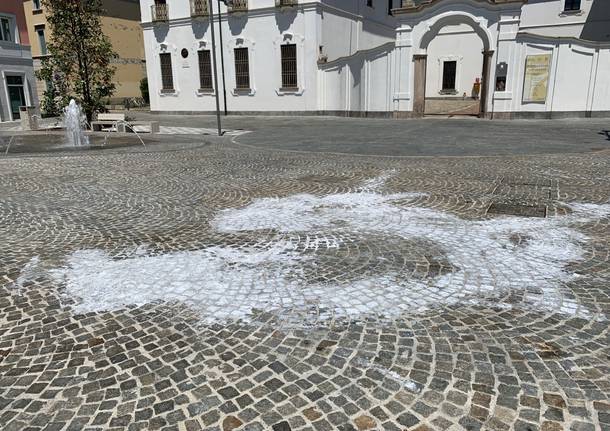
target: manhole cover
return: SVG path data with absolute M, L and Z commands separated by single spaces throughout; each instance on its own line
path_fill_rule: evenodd
M 531 205 L 515 204 L 492 203 L 488 209 L 486 214 L 502 215 L 511 215 L 523 217 L 538 217 L 545 218 L 547 214 L 547 207 L 544 205 Z

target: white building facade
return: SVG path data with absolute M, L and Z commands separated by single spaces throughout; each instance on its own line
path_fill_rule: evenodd
M 235 0 L 229 11 L 221 2 L 219 27 L 217 0 L 210 5 L 206 0 L 140 0 L 152 111 L 158 112 L 185 113 L 208 113 L 216 110 L 211 27 L 209 13 L 213 6 L 218 66 L 218 86 L 222 110 L 226 93 L 226 109 L 232 113 L 347 115 L 408 118 L 431 114 L 472 114 L 490 118 L 542 118 L 610 116 L 610 1 L 602 0 Z M 221 52 L 224 59 L 224 87 L 221 73 Z

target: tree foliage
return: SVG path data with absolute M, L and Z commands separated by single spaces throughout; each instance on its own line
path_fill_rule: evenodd
M 49 56 L 42 58 L 42 66 L 37 75 L 39 79 L 46 81 L 48 86 L 44 96 L 43 108 L 47 113 L 51 111 L 60 112 L 62 107 L 67 105 L 70 98 L 74 98 L 81 106 L 90 122 L 94 113 L 104 108 L 104 102 L 114 93 L 115 87 L 113 80 L 115 69 L 111 62 L 118 56 L 113 50 L 109 39 L 102 31 L 100 16 L 102 12 L 101 0 L 43 0 L 43 5 L 47 12 L 47 21 L 51 31 L 51 39 L 47 46 Z

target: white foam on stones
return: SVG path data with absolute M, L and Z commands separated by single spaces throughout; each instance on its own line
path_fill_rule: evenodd
M 255 309 L 264 310 L 291 307 L 300 301 L 297 286 L 288 281 L 290 273 L 294 271 L 297 260 L 291 253 L 291 244 L 279 242 L 267 249 L 212 247 L 203 250 L 179 252 L 160 255 L 116 260 L 100 250 L 84 250 L 76 252 L 68 257 L 66 267 L 50 271 L 52 275 L 65 283 L 66 295 L 80 300 L 75 308 L 79 312 L 86 312 L 118 309 L 128 305 L 142 305 L 156 301 L 180 301 L 200 311 L 203 319 L 209 321 L 246 317 Z
M 392 205 L 392 201 L 411 200 L 424 196 L 419 193 L 404 193 L 385 195 L 371 192 L 337 194 L 320 197 L 307 194 L 302 194 L 281 198 L 268 198 L 258 199 L 245 208 L 223 210 L 212 222 L 212 227 L 221 232 L 234 232 L 273 229 L 279 232 L 288 233 L 296 232 L 303 233 L 340 228 L 349 223 L 350 228 L 358 231 L 375 229 L 385 221 L 398 225 L 405 214 L 399 206 Z M 424 208 L 413 208 L 411 214 L 420 218 L 432 216 L 435 212 Z M 443 218 L 446 214 L 438 212 Z M 421 210 L 418 215 L 416 210 Z
M 248 247 L 217 247 L 158 255 L 137 254 L 131 258 L 116 259 L 98 250 L 82 250 L 68 256 L 64 267 L 53 270 L 52 275 L 65 283 L 64 295 L 77 300 L 76 311 L 83 312 L 119 309 L 129 305 L 141 305 L 154 301 L 180 301 L 199 311 L 203 320 L 207 322 L 237 318 L 248 319 L 254 310 L 302 312 L 305 316 L 313 306 L 319 319 L 356 318 L 373 315 L 395 318 L 406 312 L 422 311 L 437 305 L 461 303 L 488 304 L 501 296 L 520 295 L 519 305 L 584 316 L 589 314 L 570 294 L 565 285 L 577 276 L 566 268 L 569 263 L 583 260 L 586 237 L 572 225 L 610 216 L 610 205 L 572 204 L 573 214 L 548 218 L 504 217 L 477 221 L 465 220 L 440 210 L 404 205 L 423 195 L 415 193 L 380 195 L 367 186 L 365 191 L 319 197 L 303 194 L 281 198 L 260 199 L 243 208 L 221 211 L 211 224 L 219 232 L 251 232 L 276 230 L 278 239 Z M 303 267 L 314 259 L 318 248 L 343 247 L 341 232 L 365 239 L 372 234 L 391 238 L 424 239 L 442 249 L 454 271 L 433 277 L 417 279 L 400 267 L 379 275 L 365 277 L 345 283 L 312 281 L 305 278 Z M 297 246 L 304 237 L 310 241 L 305 248 Z M 515 234 L 523 241 L 514 241 Z

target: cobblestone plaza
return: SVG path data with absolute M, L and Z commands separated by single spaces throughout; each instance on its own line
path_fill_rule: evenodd
M 146 138 L 147 146 L 119 146 L 101 151 L 61 151 L 7 155 L 0 159 L 0 429 L 5 430 L 444 430 L 610 430 L 610 357 L 608 323 L 610 308 L 610 140 L 598 133 L 581 151 L 565 149 L 514 155 L 399 157 L 312 151 L 299 152 L 256 145 L 255 133 L 221 138 L 171 134 Z

